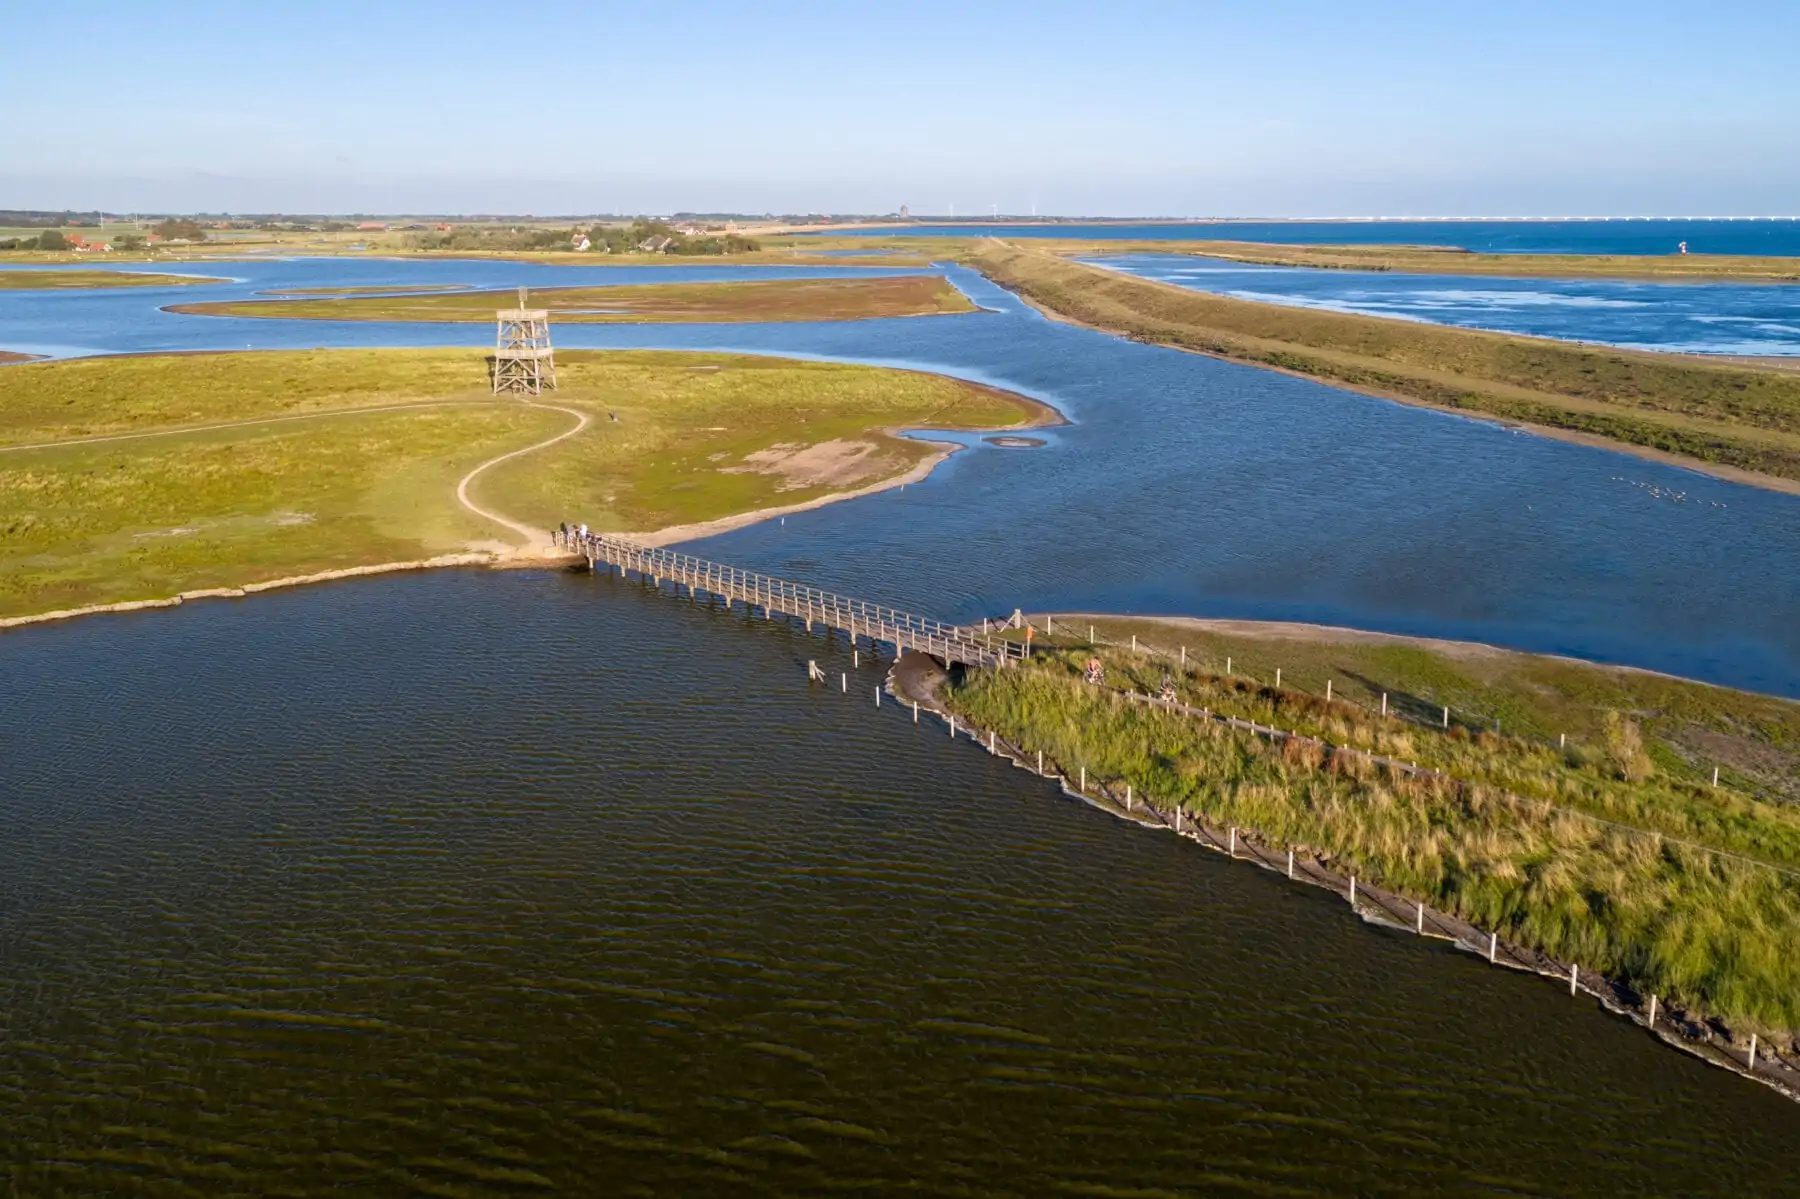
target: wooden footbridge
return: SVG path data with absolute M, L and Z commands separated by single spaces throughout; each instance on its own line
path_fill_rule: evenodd
M 1025 646 L 985 631 L 956 626 L 790 581 L 739 569 L 681 553 L 642 546 L 627 539 L 603 535 L 571 535 L 566 546 L 585 557 L 591 569 L 616 568 L 627 577 L 633 573 L 660 585 L 663 580 L 688 587 L 690 594 L 706 593 L 763 610 L 766 619 L 778 615 L 804 620 L 809 630 L 814 623 L 895 646 L 896 654 L 910 650 L 929 654 L 945 663 L 979 667 L 1003 667 L 1026 656 Z

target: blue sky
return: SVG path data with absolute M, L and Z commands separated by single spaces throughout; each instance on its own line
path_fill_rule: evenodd
M 971 2 L 590 4 L 348 3 L 333 0 L 202 3 L 91 0 L 66 13 L 57 45 L 38 35 L 11 39 L 0 78 L 0 206 L 241 211 L 656 212 L 676 210 L 916 212 L 1150 215 L 1800 214 L 1800 3 L 1427 2 Z

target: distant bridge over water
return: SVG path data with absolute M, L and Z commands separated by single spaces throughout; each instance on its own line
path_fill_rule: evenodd
M 874 641 L 894 644 L 897 654 L 909 650 L 926 653 L 945 662 L 977 667 L 1003 667 L 1026 656 L 1026 646 L 986 631 L 961 627 L 790 581 L 711 562 L 691 555 L 642 546 L 627 539 L 603 535 L 572 536 L 568 547 L 584 556 L 592 570 L 604 566 L 660 583 L 665 580 L 688 587 L 690 594 L 706 593 L 763 610 L 766 618 L 780 615 L 805 621 L 809 630 L 815 623 Z

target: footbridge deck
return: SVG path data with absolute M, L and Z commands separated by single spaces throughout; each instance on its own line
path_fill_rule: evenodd
M 791 581 L 719 564 L 686 554 L 643 546 L 624 538 L 602 535 L 573 536 L 567 545 L 586 558 L 591 569 L 602 565 L 656 581 L 666 580 L 689 587 L 691 593 L 703 592 L 762 609 L 769 617 L 777 614 L 798 619 L 894 645 L 897 653 L 912 650 L 927 653 L 945 662 L 978 667 L 1001 667 L 1025 657 L 1026 646 L 986 632 L 961 627 Z

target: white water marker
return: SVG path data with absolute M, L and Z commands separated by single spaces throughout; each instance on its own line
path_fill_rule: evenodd
M 1287 879 L 1292 880 L 1294 876 L 1294 851 L 1290 848 L 1287 854 Z

